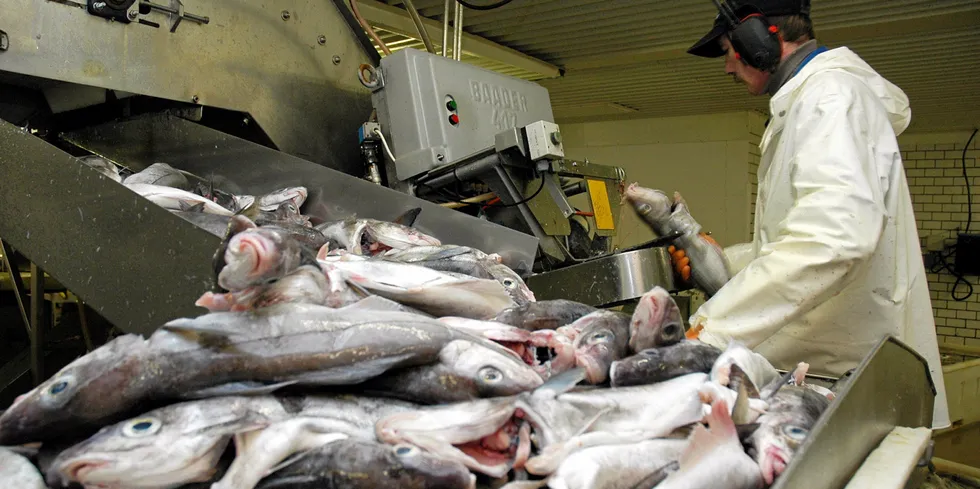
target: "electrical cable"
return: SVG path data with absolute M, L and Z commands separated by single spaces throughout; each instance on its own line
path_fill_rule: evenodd
M 419 14 L 412 1 L 413 0 L 404 0 L 405 6 L 416 26 L 426 50 L 432 54 L 437 54 L 430 39 Z
M 962 302 L 972 296 L 974 291 L 973 286 L 963 275 L 958 273 L 948 261 L 956 252 L 956 246 L 947 246 L 948 251 L 936 253 L 937 263 L 932 266 L 930 270 L 931 273 L 940 273 L 944 270 L 956 278 L 950 294 L 954 301 Z M 976 128 L 969 138 L 963 150 L 961 161 L 962 169 L 967 191 L 968 218 L 964 233 L 968 235 L 972 222 L 972 192 L 966 162 L 966 154 L 978 130 Z M 958 288 L 962 284 L 966 284 L 968 292 L 965 296 L 957 297 L 956 292 Z
M 969 234 L 971 223 L 972 225 L 972 199 L 970 183 L 970 179 L 967 172 L 966 155 L 971 143 L 978 131 L 979 130 L 975 129 L 964 147 L 962 155 L 962 164 L 963 176 L 966 183 L 966 187 L 968 211 L 968 218 L 965 230 L 965 234 Z
M 502 0 L 492 4 L 486 5 L 475 5 L 468 2 L 464 0 L 456 0 L 459 4 L 467 8 L 475 10 L 492 10 L 506 5 L 512 2 L 514 0 Z

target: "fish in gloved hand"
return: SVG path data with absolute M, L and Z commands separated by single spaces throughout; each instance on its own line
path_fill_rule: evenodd
M 420 207 L 408 211 L 391 222 L 372 219 L 358 219 L 353 217 L 337 222 L 320 224 L 315 228 L 349 252 L 358 255 L 375 255 L 393 249 L 403 249 L 419 246 L 439 246 L 443 244 L 437 239 L 423 233 L 411 227 L 421 211 Z
M 660 382 L 691 373 L 709 373 L 722 351 L 710 345 L 697 341 L 684 340 L 678 343 L 662 347 L 645 349 L 636 354 L 613 363 L 610 368 L 611 385 L 615 387 L 650 384 Z
M 652 229 L 659 236 L 666 236 L 676 233 L 681 235 L 674 241 L 676 248 L 682 249 L 691 264 L 689 271 L 696 285 L 709 296 L 714 295 L 732 276 L 727 259 L 721 247 L 701 231 L 701 226 L 694 220 L 679 193 L 675 193 L 673 201 L 661 191 L 645 188 L 634 183 L 628 186 L 624 194 L 624 199 L 630 203 L 635 211 Z M 677 264 L 683 269 L 686 264 Z
M 534 295 L 519 274 L 503 263 L 498 254 L 489 255 L 471 247 L 452 245 L 443 245 L 439 246 L 417 246 L 401 249 L 391 249 L 379 255 L 380 259 L 419 265 L 435 270 L 456 273 L 484 279 L 495 279 L 508 290 L 515 302 L 520 305 L 536 301 Z
M 659 286 L 656 286 L 641 297 L 632 315 L 630 325 L 629 346 L 634 353 L 650 348 L 666 346 L 676 343 L 684 339 L 684 327 L 679 308 L 667 290 Z
M 506 324 L 530 331 L 545 330 L 554 330 L 572 323 L 584 316 L 600 309 L 571 300 L 558 299 L 556 300 L 536 301 L 503 310 L 491 320 L 495 322 Z

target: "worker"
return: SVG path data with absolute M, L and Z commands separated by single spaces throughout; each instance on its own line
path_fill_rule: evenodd
M 735 21 L 758 23 L 735 32 L 720 14 L 709 32 L 687 51 L 699 57 L 725 58 L 725 72 L 755 95 L 769 94 L 770 117 L 762 138 L 753 242 L 725 248 L 733 277 L 691 316 L 691 336 L 723 350 L 734 339 L 768 358 L 777 368 L 792 370 L 798 361 L 807 361 L 811 373 L 840 377 L 859 364 L 885 335 L 892 335 L 926 358 L 936 392 L 932 428 L 946 428 L 950 423 L 929 292 L 910 195 L 896 137 L 909 126 L 911 115 L 907 96 L 847 47 L 828 49 L 818 44 L 810 21 L 808 0 L 753 0 L 751 5 L 732 5 Z M 697 263 L 675 248 L 672 252 L 673 264 L 686 280 Z

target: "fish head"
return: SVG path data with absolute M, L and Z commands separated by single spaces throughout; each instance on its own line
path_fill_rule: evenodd
M 372 220 L 365 220 L 364 232 L 361 237 L 362 247 L 370 254 L 377 254 L 392 249 L 403 249 L 418 246 L 442 246 L 441 241 L 414 228 L 392 222 Z
M 659 286 L 656 286 L 641 297 L 631 317 L 629 345 L 634 353 L 651 347 L 666 346 L 677 343 L 684 338 L 685 331 L 679 308 L 667 290 Z
M 536 298 L 523 279 L 511 268 L 502 264 L 497 264 L 490 267 L 490 273 L 506 290 L 513 299 L 516 304 L 521 305 L 536 301 Z
M 787 467 L 795 454 L 808 437 L 811 429 L 830 402 L 827 398 L 812 390 L 798 386 L 783 386 L 769 402 L 768 410 L 755 420 L 760 426 L 748 438 L 749 452 L 762 468 L 763 477 L 767 484 L 771 484 Z
M 358 441 L 362 451 L 368 451 L 361 457 L 377 461 L 368 463 L 376 469 L 368 473 L 387 475 L 398 479 L 400 487 L 476 489 L 476 476 L 470 472 L 468 468 L 457 460 L 447 460 L 429 453 L 411 444 L 388 445 Z
M 77 430 L 90 428 L 96 423 L 103 421 L 108 413 L 115 413 L 130 407 L 138 396 L 136 392 L 145 386 L 138 381 L 143 365 L 142 359 L 149 355 L 147 343 L 141 336 L 128 334 L 115 338 L 89 353 L 71 362 L 51 377 L 30 391 L 18 397 L 0 417 L 0 445 L 16 445 L 34 442 L 56 435 L 66 435 Z
M 259 197 L 259 203 L 260 209 L 264 211 L 275 211 L 280 204 L 284 202 L 292 202 L 298 208 L 302 207 L 308 196 L 308 190 L 303 186 L 282 188 Z
M 265 281 L 280 268 L 285 257 L 286 237 L 283 231 L 276 229 L 264 227 L 256 227 L 238 233 L 230 238 L 224 256 L 225 265 L 218 274 L 218 281 L 221 286 L 233 291 L 243 289 L 251 285 L 257 285 Z
M 440 362 L 457 376 L 474 386 L 481 397 L 489 397 L 508 396 L 536 388 L 543 383 L 542 377 L 515 352 L 489 341 L 475 338 L 469 339 L 457 339 L 450 342 L 440 351 Z
M 379 420 L 374 427 L 379 441 L 394 445 L 404 444 L 416 446 L 442 459 L 461 463 L 469 469 L 494 477 L 503 477 L 511 468 L 516 450 L 510 430 L 515 422 L 515 397 L 508 396 L 444 405 L 423 407 L 417 410 L 393 414 Z
M 208 401 L 200 403 L 182 403 L 144 413 L 139 416 L 104 427 L 92 436 L 60 453 L 48 469 L 47 478 L 50 484 L 78 482 L 86 487 L 158 488 L 179 486 L 187 483 L 208 481 L 215 472 L 215 467 L 232 435 L 215 427 L 224 428 L 229 420 L 213 409 L 219 401 Z
M 663 356 L 661 350 L 654 348 L 647 348 L 633 355 L 614 362 L 610 365 L 609 374 L 612 387 L 620 386 L 635 385 L 650 377 L 652 372 L 656 372 L 663 364 Z
M 625 201 L 629 202 L 640 216 L 649 222 L 661 222 L 670 216 L 671 211 L 672 199 L 662 191 L 643 187 L 634 182 L 628 186 L 623 195 Z
M 587 381 L 592 384 L 598 384 L 604 382 L 608 378 L 610 366 L 613 362 L 626 356 L 627 352 L 630 323 L 630 316 L 613 311 L 600 310 L 584 316 L 569 326 L 580 331 L 575 338 L 574 345 L 576 365 L 585 369 Z

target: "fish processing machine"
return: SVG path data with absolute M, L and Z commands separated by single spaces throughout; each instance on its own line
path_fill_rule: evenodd
M 259 195 L 285 186 L 304 185 L 310 190 L 304 213 L 327 221 L 352 216 L 392 219 L 411 208 L 423 209 L 414 226 L 444 241 L 494 252 L 525 277 L 539 300 L 562 297 L 605 307 L 634 300 L 655 285 L 678 291 L 662 239 L 631 250 L 613 250 L 612 242 L 620 223 L 620 192 L 627 176 L 621 168 L 567 158 L 562 133 L 553 116 L 547 90 L 539 85 L 477 67 L 437 53 L 405 48 L 381 58 L 345 0 L 257 2 L 238 0 L 4 0 L 0 22 L 0 249 L 9 271 L 18 271 L 12 257 L 22 255 L 32 262 L 30 305 L 19 273 L 10 273 L 22 318 L 32 339 L 31 369 L 37 378 L 43 371 L 43 309 L 39 306 L 45 271 L 123 331 L 147 334 L 169 319 L 201 314 L 193 301 L 211 285 L 211 259 L 219 239 L 81 164 L 75 157 L 96 154 L 137 172 L 160 160 L 182 170 L 220 180 L 228 191 Z M 823 420 L 778 487 L 790 487 L 788 479 L 813 481 L 813 466 L 803 458 L 853 457 L 835 461 L 841 473 L 819 486 L 837 489 L 891 426 L 919 426 L 930 417 L 924 406 L 893 406 L 928 387 L 909 351 L 885 340 L 856 373 Z M 840 413 L 861 414 L 858 395 L 880 403 L 860 440 L 850 438 L 838 454 L 828 444 L 857 429 Z M 867 386 L 897 361 L 907 373 L 895 396 L 872 396 Z M 459 49 L 459 25 L 452 45 Z

